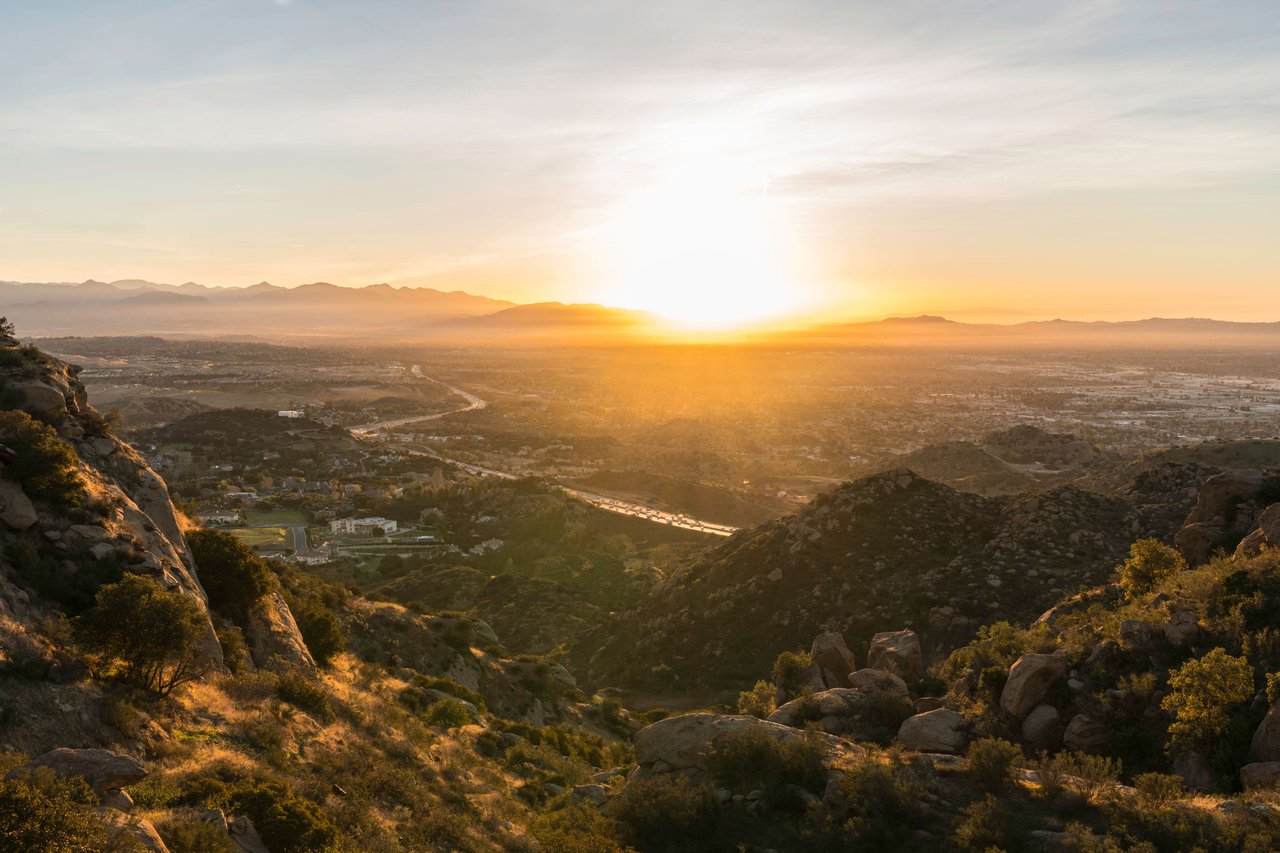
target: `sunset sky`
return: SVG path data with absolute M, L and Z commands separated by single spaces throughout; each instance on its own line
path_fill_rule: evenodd
M 745 317 L 802 311 L 868 316 L 927 311 L 974 318 L 1187 316 L 1280 320 L 1280 4 L 1275 1 L 1079 0 L 1075 2 L 654 0 L 644 2 L 348 0 L 53 0 L 6 4 L 0 54 L 0 279 L 36 281 L 131 278 L 227 285 L 309 282 L 421 284 L 523 301 L 593 301 L 701 316 L 724 304 Z

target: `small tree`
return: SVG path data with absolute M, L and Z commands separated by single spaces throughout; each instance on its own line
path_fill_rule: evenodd
M 1154 538 L 1147 538 L 1136 541 L 1131 545 L 1129 558 L 1119 567 L 1119 582 L 1127 597 L 1131 599 L 1150 592 L 1164 580 L 1188 568 L 1186 561 L 1178 551 Z
M 1190 660 L 1171 673 L 1169 680 L 1171 691 L 1162 701 L 1162 707 L 1175 715 L 1175 722 L 1169 727 L 1174 745 L 1189 747 L 1205 744 L 1212 750 L 1213 739 L 1230 726 L 1232 709 L 1252 697 L 1254 690 L 1252 671 L 1246 658 L 1230 656 L 1223 648 L 1216 648 L 1201 658 Z
M 271 572 L 265 561 L 233 535 L 222 531 L 197 530 L 189 533 L 187 538 L 196 562 L 199 578 L 209 597 L 210 605 L 228 616 L 242 618 L 250 606 L 264 596 L 271 588 Z
M 205 634 L 208 623 L 203 610 L 193 597 L 166 589 L 153 579 L 138 575 L 126 575 L 120 582 L 103 587 L 98 593 L 95 605 L 75 621 L 75 638 L 85 649 L 98 658 L 99 666 L 106 671 L 118 670 L 128 681 L 163 695 L 185 682 L 201 677 L 207 669 L 197 662 L 197 646 Z

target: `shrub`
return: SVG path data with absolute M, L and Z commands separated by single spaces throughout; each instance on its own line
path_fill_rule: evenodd
M 775 702 L 776 689 L 774 685 L 762 680 L 757 682 L 751 690 L 739 692 L 737 709 L 739 714 L 754 716 L 762 719 L 767 717 L 776 709 Z
M 486 708 L 482 695 L 450 679 L 416 674 L 412 679 L 410 686 L 401 691 L 397 698 L 403 704 L 415 711 L 420 712 L 426 708 L 438 698 L 431 695 L 425 691 L 438 691 L 470 703 L 479 711 L 484 712 Z
M 965 810 L 963 819 L 955 833 L 955 841 L 962 849 L 974 851 L 1000 850 L 1006 848 L 1006 837 L 1008 833 L 1009 814 L 1006 806 L 993 795 L 988 794 L 985 799 L 974 803 Z
M 220 826 L 208 821 L 195 819 L 180 822 L 171 822 L 157 829 L 171 853 L 241 853 L 241 849 L 231 838 L 227 831 Z
M 1144 801 L 1157 808 L 1165 808 L 1178 800 L 1185 794 L 1185 787 L 1183 781 L 1178 777 L 1154 772 L 1137 775 L 1134 780 L 1134 787 L 1138 790 Z
M 225 664 L 233 675 L 238 675 L 251 671 L 251 657 L 241 628 L 221 620 L 215 629 Z
M 707 768 L 718 785 L 740 793 L 762 790 L 769 805 L 785 808 L 798 805 L 792 796 L 791 785 L 811 791 L 821 790 L 826 781 L 824 744 L 813 734 L 780 741 L 762 729 L 750 728 L 727 736 L 714 743 L 707 755 Z
M 226 532 L 211 530 L 194 530 L 186 536 L 196 563 L 199 577 L 213 608 L 236 619 L 243 619 L 249 607 L 268 593 L 271 586 L 271 573 L 265 561 L 237 538 Z
M 705 785 L 695 785 L 687 779 L 663 774 L 633 780 L 608 805 L 609 812 L 620 822 L 624 840 L 648 851 L 701 851 L 707 849 L 707 843 L 714 834 L 716 807 L 712 789 Z
M 0 781 L 0 851 L 40 851 L 44 853 L 90 853 L 108 848 L 105 834 L 93 808 L 97 799 L 82 780 L 59 780 L 47 768 L 12 780 Z
M 305 644 L 318 664 L 326 667 L 335 656 L 346 648 L 346 639 L 333 612 L 317 599 L 303 599 L 290 595 L 287 600 Z
M 1171 673 L 1169 679 L 1170 693 L 1162 699 L 1161 706 L 1176 716 L 1169 729 L 1173 744 L 1179 747 L 1206 745 L 1212 750 L 1214 738 L 1228 729 L 1233 709 L 1253 696 L 1253 673 L 1248 661 L 1242 657 L 1233 657 L 1221 648 L 1215 648 L 1201 658 L 1190 660 Z
M 40 551 L 29 540 L 12 538 L 4 547 L 4 555 L 15 567 L 19 576 L 41 597 L 60 606 L 69 615 L 77 615 L 91 607 L 101 586 L 119 581 L 125 572 L 119 561 L 111 558 L 99 560 L 87 559 L 77 561 L 73 567 L 69 567 L 61 560 Z
M 979 785 L 989 791 L 997 792 L 1008 788 L 1012 781 L 1012 771 L 1014 763 L 1022 757 L 1021 750 L 1014 744 L 998 738 L 984 738 L 973 743 L 969 750 L 970 772 Z
M 474 722 L 472 714 L 465 705 L 454 699 L 441 699 L 432 703 L 422 715 L 423 721 L 429 725 L 446 729 L 458 728 Z
M 205 612 L 193 597 L 166 589 L 153 579 L 137 575 L 127 575 L 117 583 L 105 586 L 98 592 L 95 605 L 75 620 L 74 627 L 76 640 L 91 654 L 97 657 L 99 666 L 106 671 L 118 670 L 126 680 L 158 693 L 167 694 L 180 684 L 201 677 L 207 669 L 197 662 L 197 647 L 205 635 L 208 624 Z
M 840 802 L 845 808 L 844 832 L 852 848 L 870 850 L 897 849 L 918 825 L 916 821 L 920 792 L 917 785 L 913 783 L 894 767 L 866 761 L 844 774 L 839 781 Z
M 233 789 L 227 798 L 227 805 L 232 812 L 249 815 L 266 846 L 274 853 L 306 853 L 325 848 L 336 840 L 337 830 L 317 805 L 296 795 L 283 782 L 263 781 L 254 784 Z
M 1122 770 L 1121 761 L 1109 757 L 1064 751 L 1053 758 L 1053 766 L 1060 778 L 1071 776 L 1085 802 L 1093 803 L 1117 784 Z
M 616 839 L 617 827 L 615 822 L 601 813 L 596 807 L 573 802 L 565 808 L 538 816 L 532 827 L 533 834 L 545 850 L 561 853 L 628 853 Z
M 334 719 L 334 712 L 329 695 L 322 685 L 317 680 L 298 670 L 291 670 L 280 675 L 277 685 L 277 694 L 280 699 L 312 715 L 321 721 L 329 722 Z
M 772 671 L 772 676 L 777 687 L 785 698 L 794 698 L 805 689 L 805 675 L 812 662 L 810 655 L 805 652 L 783 652 L 776 658 Z
M 1152 591 L 1169 577 L 1187 570 L 1187 563 L 1178 551 L 1154 538 L 1147 538 L 1136 541 L 1131 545 L 1129 558 L 1118 568 L 1119 584 L 1128 598 L 1132 599 Z
M 3 477 L 19 483 L 29 498 L 45 501 L 57 509 L 70 510 L 79 505 L 85 497 L 84 487 L 78 471 L 79 460 L 73 448 L 48 425 L 34 419 L 22 410 L 0 411 L 0 442 L 16 452 L 15 458 L 4 466 Z

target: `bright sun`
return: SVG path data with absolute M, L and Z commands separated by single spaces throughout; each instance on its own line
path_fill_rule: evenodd
M 768 197 L 767 184 L 730 162 L 709 158 L 687 163 L 666 180 L 629 200 L 614 215 L 605 244 L 610 271 L 606 299 L 614 305 L 651 311 L 693 328 L 720 328 L 771 318 L 799 308 L 799 295 L 783 281 L 783 264 L 787 243 L 783 220 L 777 205 Z

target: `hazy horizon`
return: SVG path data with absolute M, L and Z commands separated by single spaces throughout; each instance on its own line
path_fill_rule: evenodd
M 992 308 L 1034 317 L 1195 316 L 1251 320 L 1277 284 L 1280 164 L 1274 93 L 1280 89 L 1280 9 L 1269 3 L 1101 2 L 868 4 L 751 2 L 574 8 L 553 2 L 483 2 L 459 6 L 379 1 L 351 8 L 305 0 L 203 0 L 159 5 L 135 0 L 119 4 L 27 5 L 12 11 L 0 40 L 6 197 L 0 207 L 0 248 L 9 278 L 28 280 L 140 277 L 153 280 L 390 282 L 472 292 L 519 302 L 595 302 L 727 323 L 815 311 L 861 317 Z

